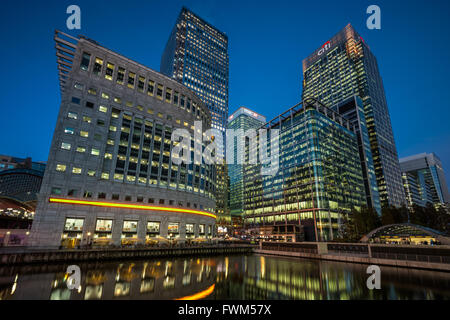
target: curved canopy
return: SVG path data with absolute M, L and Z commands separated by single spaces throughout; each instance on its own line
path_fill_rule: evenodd
M 383 236 L 390 237 L 409 237 L 413 236 L 418 237 L 425 237 L 429 236 L 437 238 L 446 237 L 443 233 L 433 229 L 421 226 L 408 223 L 404 223 L 402 224 L 392 224 L 383 226 L 373 230 L 364 236 L 361 240 L 361 242 L 367 242 L 371 239 L 379 238 Z

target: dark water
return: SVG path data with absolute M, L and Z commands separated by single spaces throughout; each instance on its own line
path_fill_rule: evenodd
M 307 300 L 326 299 L 450 299 L 450 273 L 388 267 L 381 266 L 381 290 L 369 290 L 366 285 L 367 278 L 366 265 L 352 264 L 257 255 L 233 256 L 207 257 L 191 259 L 164 259 L 144 261 L 130 261 L 111 263 L 79 264 L 82 273 L 80 290 L 68 290 L 66 282 L 66 265 L 30 266 L 17 268 L 0 267 L 0 299 L 71 299 L 75 300 L 92 299 L 178 299 L 182 298 L 209 299 L 303 299 Z

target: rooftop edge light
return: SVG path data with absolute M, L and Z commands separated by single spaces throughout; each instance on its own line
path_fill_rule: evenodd
M 119 203 L 104 202 L 98 201 L 90 201 L 70 199 L 56 198 L 51 197 L 48 202 L 54 203 L 58 203 L 78 205 L 83 205 L 105 207 L 119 208 L 130 209 L 145 210 L 156 211 L 160 211 L 175 212 L 201 215 L 209 217 L 216 219 L 216 215 L 205 211 L 194 210 L 178 208 L 159 206 L 151 206 L 131 204 Z

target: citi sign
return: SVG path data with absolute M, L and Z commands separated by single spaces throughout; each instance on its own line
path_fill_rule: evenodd
M 330 41 L 328 41 L 322 45 L 321 50 L 320 48 L 317 55 L 320 56 L 325 52 L 329 50 L 331 46 L 331 45 Z

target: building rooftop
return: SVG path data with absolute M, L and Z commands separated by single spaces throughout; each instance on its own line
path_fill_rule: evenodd
M 401 163 L 405 162 L 410 161 L 421 159 L 429 157 L 432 157 L 440 161 L 439 157 L 434 153 L 429 153 L 423 152 L 425 153 L 421 153 L 405 157 L 399 159 L 400 164 Z
M 228 117 L 228 122 L 232 121 L 234 119 L 240 115 L 243 114 L 245 114 L 254 118 L 260 121 L 265 122 L 266 122 L 266 117 L 248 108 L 241 106 L 233 113 Z

